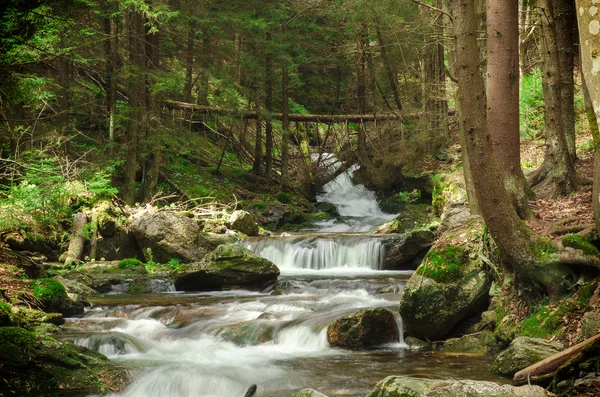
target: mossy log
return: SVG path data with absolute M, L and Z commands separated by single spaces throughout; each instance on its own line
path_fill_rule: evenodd
M 81 259 L 84 249 L 85 239 L 85 228 L 88 219 L 86 214 L 84 212 L 80 212 L 75 214 L 72 226 L 71 234 L 71 238 L 68 250 L 66 254 L 64 263 L 66 267 L 71 266 L 75 262 Z
M 575 357 L 584 349 L 600 340 L 600 334 L 599 334 L 567 349 L 551 356 L 532 365 L 516 373 L 513 378 L 513 384 L 520 385 L 530 382 L 537 383 L 536 380 L 547 379 L 549 375 L 555 372 L 574 357 Z

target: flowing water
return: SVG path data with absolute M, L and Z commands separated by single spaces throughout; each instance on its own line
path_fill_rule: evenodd
M 62 338 L 99 351 L 131 370 L 134 381 L 121 397 L 242 397 L 251 384 L 258 384 L 257 397 L 288 397 L 300 388 L 312 387 L 330 396 L 365 396 L 378 381 L 389 375 L 409 375 L 442 378 L 496 379 L 488 372 L 488 357 L 413 351 L 406 346 L 400 331 L 400 341 L 368 351 L 352 351 L 329 347 L 326 337 L 326 327 L 337 318 L 360 308 L 385 307 L 396 313 L 402 288 L 412 271 L 380 271 L 383 249 L 378 238 L 358 234 L 328 233 L 332 227 L 347 232 L 363 229 L 356 215 L 343 218 L 334 225 L 317 225 L 319 233 L 249 240 L 243 243 L 259 254 L 274 261 L 282 271 L 277 285 L 283 294 L 239 290 L 207 293 L 172 293 L 133 295 L 113 294 L 92 300 L 92 308 L 81 318 L 67 320 Z M 394 216 L 380 212 L 373 195 L 365 205 L 360 198 L 346 201 L 337 207 L 343 212 L 343 205 L 360 206 L 355 210 L 348 208 L 349 213 L 360 216 L 369 228 Z M 323 196 L 336 203 L 336 195 L 326 189 Z M 398 315 L 397 324 L 402 331 L 401 319 Z

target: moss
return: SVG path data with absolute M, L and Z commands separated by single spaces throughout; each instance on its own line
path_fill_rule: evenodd
M 569 247 L 580 250 L 586 255 L 600 257 L 600 250 L 597 248 L 586 239 L 584 235 L 580 234 L 574 234 L 566 236 L 562 239 L 562 245 L 565 247 Z
M 278 201 L 282 203 L 287 204 L 291 202 L 291 199 L 290 194 L 289 194 L 285 192 L 278 192 L 276 196 Z
M 121 269 L 126 269 L 126 268 L 134 270 L 138 266 L 143 265 L 141 261 L 135 258 L 127 258 L 120 260 L 118 263 L 118 267 Z
M 146 287 L 146 283 L 145 280 L 136 280 L 132 282 L 129 285 L 127 292 L 133 294 L 147 293 L 152 292 Z
M 551 259 L 555 256 L 557 252 L 556 248 L 550 239 L 544 238 L 540 238 L 534 243 L 532 251 L 535 256 L 542 261 L 547 261 Z
M 423 264 L 417 269 L 417 273 L 441 283 L 448 283 L 457 281 L 462 276 L 463 272 L 462 266 L 467 259 L 467 252 L 463 247 L 455 245 L 448 245 L 440 249 L 434 249 L 430 250 L 425 259 Z
M 12 310 L 10 305 L 6 303 L 2 302 L 0 302 L 0 327 L 9 325 L 11 324 Z
M 65 299 L 68 299 L 64 286 L 57 280 L 50 278 L 44 278 L 42 279 L 33 280 L 31 284 L 34 296 L 39 299 L 46 309 L 57 306 Z

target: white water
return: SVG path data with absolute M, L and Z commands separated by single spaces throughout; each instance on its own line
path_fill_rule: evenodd
M 244 242 L 245 246 L 260 256 L 270 260 L 278 266 L 282 272 L 286 273 L 300 269 L 321 270 L 325 269 L 354 270 L 358 269 L 369 270 L 379 270 L 382 266 L 384 250 L 379 238 L 358 235 L 316 236 L 303 236 L 267 238 L 248 240 Z
M 361 167 L 357 163 L 322 187 L 322 193 L 316 196 L 316 201 L 329 203 L 335 206 L 341 216 L 341 220 L 332 220 L 315 223 L 316 230 L 322 232 L 367 232 L 382 224 L 392 220 L 398 215 L 385 213 L 380 208 L 375 193 L 369 190 L 363 185 L 354 184 L 353 175 Z M 325 154 L 324 164 L 332 173 L 342 165 L 332 154 Z
M 67 328 L 85 334 L 66 338 L 78 344 L 99 350 L 116 362 L 131 368 L 136 381 L 120 397 L 222 397 L 243 396 L 250 384 L 258 384 L 260 396 L 289 396 L 297 389 L 311 386 L 310 368 L 301 363 L 323 363 L 349 353 L 329 347 L 326 337 L 326 327 L 337 318 L 358 308 L 387 307 L 394 312 L 400 295 L 374 295 L 375 290 L 391 286 L 400 286 L 406 276 L 390 274 L 382 278 L 319 279 L 311 281 L 295 278 L 288 279 L 297 286 L 288 294 L 280 296 L 258 295 L 254 293 L 217 293 L 189 296 L 190 302 L 186 304 L 168 305 L 169 295 L 164 294 L 156 299 L 164 299 L 165 305 L 110 305 L 98 306 L 87 312 L 83 319 L 72 319 L 66 324 Z M 398 343 L 384 347 L 389 351 L 405 348 L 402 337 Z

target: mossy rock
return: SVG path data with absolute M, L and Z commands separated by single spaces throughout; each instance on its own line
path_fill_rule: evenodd
M 580 250 L 586 255 L 600 257 L 600 250 L 590 242 L 587 239 L 585 235 L 579 234 L 574 234 L 566 236 L 562 239 L 562 245 L 565 247 L 569 247 Z
M 51 278 L 35 279 L 31 283 L 32 290 L 34 295 L 41 303 L 46 312 L 56 312 L 61 313 L 66 316 L 82 315 L 84 311 L 83 305 L 77 302 L 73 302 L 68 296 L 65 288 L 58 280 Z
M 461 271 L 462 276 L 457 280 L 451 283 L 439 283 L 416 272 L 408 282 L 403 290 L 400 301 L 399 310 L 403 320 L 406 334 L 425 340 L 439 340 L 451 332 L 454 327 L 461 321 L 487 308 L 489 298 L 488 293 L 491 283 L 491 278 L 487 272 L 472 263 L 466 263 Z
M 306 388 L 298 391 L 294 393 L 291 397 L 327 397 L 326 395 L 316 390 L 308 388 Z
M 468 253 L 465 248 L 455 245 L 447 245 L 440 249 L 434 248 L 428 252 L 422 265 L 417 269 L 417 273 L 429 278 L 439 283 L 449 283 L 458 281 L 463 274 L 463 264 L 468 261 Z
M 512 376 L 517 372 L 546 358 L 562 350 L 564 346 L 558 342 L 547 342 L 542 339 L 526 337 L 518 337 L 512 341 L 509 347 L 498 355 L 494 361 L 491 368 L 492 372 L 501 375 Z
M 0 394 L 7 396 L 11 395 L 27 397 L 40 396 L 52 397 L 77 396 L 85 396 L 95 394 L 105 394 L 121 390 L 130 379 L 126 370 L 113 364 L 102 354 L 68 343 L 61 343 L 49 337 L 42 336 L 18 327 L 0 327 Z
M 251 251 L 238 244 L 223 244 L 210 253 L 200 262 L 189 264 L 186 270 L 175 277 L 175 289 L 182 291 L 220 290 L 228 286 L 243 286 L 257 288 L 262 288 L 271 283 L 276 281 L 279 273 L 277 266 L 268 260 L 257 256 Z
M 431 389 L 434 384 L 438 382 L 438 380 L 423 378 L 416 378 L 405 376 L 389 376 L 377 383 L 374 389 L 365 397 L 424 397 Z
M 374 308 L 370 309 L 363 309 L 344 316 L 338 319 L 327 328 L 327 339 L 330 345 L 340 347 L 355 349 L 362 349 L 388 343 L 397 342 L 399 337 L 398 327 L 393 313 L 384 308 Z

